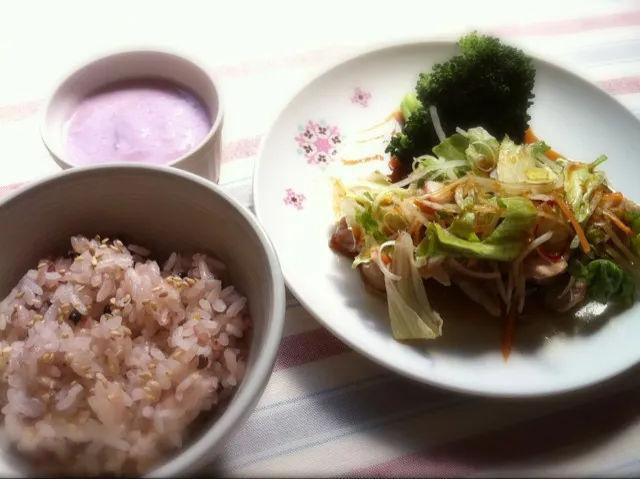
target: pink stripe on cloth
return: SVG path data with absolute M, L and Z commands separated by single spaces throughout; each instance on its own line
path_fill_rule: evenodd
M 528 25 L 496 27 L 486 29 L 490 33 L 506 37 L 530 35 L 546 35 L 578 33 L 591 30 L 616 28 L 636 25 L 640 25 L 640 9 L 613 14 L 537 23 Z M 223 66 L 214 69 L 219 76 L 232 78 L 253 75 L 283 69 L 291 69 L 315 65 L 323 61 L 331 61 L 337 59 L 339 55 L 354 51 L 353 45 L 344 47 L 333 47 L 305 52 L 285 57 Z M 17 121 L 28 118 L 39 112 L 44 105 L 44 100 L 34 100 L 28 102 L 11 105 L 0 106 L 0 122 Z
M 640 25 L 640 10 L 634 10 L 612 14 L 562 20 L 509 26 L 491 29 L 492 33 L 503 36 L 549 35 L 570 34 L 583 32 L 600 29 L 615 28 Z
M 497 430 L 461 439 L 420 452 L 403 456 L 365 468 L 351 471 L 342 477 L 454 477 L 467 476 L 500 467 L 506 467 L 558 449 L 582 444 L 613 433 L 640 419 L 640 410 L 637 406 L 640 395 L 640 388 L 635 388 L 568 409 L 551 413 Z M 486 414 L 499 414 L 499 401 L 479 403 L 477 407 L 487 409 Z M 589 418 L 587 431 L 583 431 L 585 418 Z
M 279 351 L 276 360 L 275 366 L 273 371 L 276 372 L 293 367 L 299 366 L 331 357 L 351 351 L 349 347 L 334 336 L 327 330 L 323 328 L 319 328 L 314 330 L 287 336 L 282 339 Z
M 17 184 L 12 184 L 8 185 L 0 186 L 0 196 L 2 196 L 11 192 L 17 189 L 26 183 L 15 183 Z
M 35 100 L 22 103 L 0 106 L 0 124 L 3 123 L 23 120 L 34 116 L 40 112 L 44 106 L 44 100 Z
M 617 78 L 598 82 L 598 86 L 610 94 L 617 95 L 640 93 L 640 76 L 632 76 L 628 77 Z
M 253 156 L 257 153 L 260 143 L 262 137 L 260 135 L 256 135 L 229 142 L 223 143 L 222 152 L 222 162 L 225 163 L 240 159 L 244 159 Z

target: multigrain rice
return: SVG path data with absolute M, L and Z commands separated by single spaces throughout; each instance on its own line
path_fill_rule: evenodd
M 220 278 L 226 266 L 219 261 L 203 254 L 183 255 L 174 251 L 162 267 L 148 257 L 150 251 L 141 246 L 126 246 L 119 239 L 71 237 L 71 249 L 66 257 L 42 260 L 22 278 L 0 305 L 0 396 L 6 436 L 18 451 L 47 466 L 51 472 L 77 475 L 140 474 L 146 472 L 168 453 L 181 447 L 188 433 L 188 427 L 202 411 L 210 410 L 230 397 L 242 379 L 245 371 L 246 335 L 251 325 L 244 298 L 229 284 L 223 284 Z

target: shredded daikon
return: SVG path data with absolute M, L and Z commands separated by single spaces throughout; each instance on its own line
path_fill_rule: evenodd
M 416 170 L 405 179 L 395 183 L 392 186 L 396 188 L 401 188 L 429 176 L 435 172 L 440 172 L 444 171 L 445 173 L 452 172 L 454 181 L 457 177 L 453 172 L 454 168 L 460 167 L 468 165 L 467 161 L 459 160 L 453 161 L 444 161 Z
M 605 232 L 610 238 L 616 246 L 622 253 L 628 262 L 632 265 L 634 265 L 636 261 L 634 255 L 629 248 L 624 245 L 624 244 L 618 236 L 608 224 L 604 223 L 603 222 L 602 227 Z
M 383 250 L 387 247 L 395 245 L 395 241 L 388 241 L 381 244 L 378 248 L 375 254 L 372 256 L 374 261 L 382 272 L 384 276 L 392 280 L 397 281 L 401 279 L 401 277 L 391 272 L 387 266 L 382 259 Z
M 439 117 L 437 111 L 436 107 L 434 105 L 430 105 L 429 110 L 437 136 L 441 142 L 446 139 L 446 135 L 441 125 Z
M 494 279 L 502 277 L 499 272 L 478 272 L 468 269 L 453 258 L 448 258 L 447 264 L 457 271 L 468 276 L 480 279 Z
M 534 194 L 529 195 L 529 199 L 533 201 L 553 202 L 555 201 L 553 197 L 549 195 L 542 194 L 538 194 L 534 193 Z
M 457 187 L 454 195 L 455 201 L 459 208 L 462 209 L 464 208 L 464 194 L 463 187 L 462 185 L 458 187 Z
M 602 197 L 602 193 L 601 191 L 597 191 L 593 196 L 591 200 L 588 208 L 588 212 L 585 218 L 582 222 L 582 225 L 586 225 L 589 220 L 596 210 L 600 202 Z
M 571 289 L 575 282 L 575 277 L 571 276 L 570 275 L 569 281 L 568 281 L 566 286 L 562 291 L 556 298 L 560 299 L 566 295 Z
M 525 249 L 516 259 L 513 263 L 514 268 L 528 256 L 532 252 L 541 245 L 550 240 L 553 235 L 553 231 L 549 231 L 544 233 L 532 241 Z
M 499 294 L 504 303 L 508 306 L 508 300 L 506 288 L 498 267 L 497 264 L 494 264 L 494 270 L 498 275 L 496 278 L 496 283 Z
M 457 205 L 449 203 L 443 203 L 445 204 L 437 203 L 425 199 L 417 201 L 425 206 L 437 211 L 446 211 L 456 213 L 460 211 L 460 209 Z

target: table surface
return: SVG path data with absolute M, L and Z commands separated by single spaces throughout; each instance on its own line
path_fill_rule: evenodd
M 108 2 L 22 0 L 3 7 L 0 25 L 0 195 L 36 178 L 59 171 L 40 141 L 38 128 L 43 102 L 54 83 L 68 68 L 96 54 L 113 49 L 150 46 L 185 50 L 218 73 L 225 98 L 224 160 L 220 184 L 245 205 L 251 207 L 251 173 L 262 134 L 293 92 L 327 66 L 365 47 L 392 40 L 459 34 L 474 28 L 499 34 L 511 43 L 572 68 L 597 83 L 640 116 L 640 1 L 539 1 L 532 3 L 487 0 L 434 2 L 395 0 L 389 5 L 360 1 L 316 0 L 312 2 L 233 0 L 162 2 L 113 0 Z M 285 333 L 272 377 L 258 407 L 216 462 L 202 472 L 231 476 L 493 476 L 585 476 L 640 477 L 640 381 L 637 368 L 597 388 L 560 397 L 531 400 L 502 400 L 465 396 L 417 384 L 385 370 L 352 351 L 318 324 L 292 297 L 288 297 Z

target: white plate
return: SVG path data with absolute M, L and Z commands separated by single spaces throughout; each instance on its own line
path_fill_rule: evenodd
M 534 396 L 562 392 L 594 384 L 625 370 L 640 360 L 640 315 L 637 307 L 614 315 L 588 334 L 575 332 L 550 334 L 568 324 L 555 317 L 535 318 L 519 326 L 515 349 L 506 363 L 500 354 L 501 321 L 489 319 L 452 287 L 446 296 L 432 291 L 429 298 L 443 309 L 443 338 L 408 345 L 392 339 L 385 302 L 366 294 L 358 273 L 350 268 L 350 260 L 337 255 L 327 246 L 334 223 L 329 175 L 357 176 L 377 168 L 387 172 L 387 160 L 343 167 L 341 159 L 350 155 L 363 130 L 380 122 L 397 108 L 402 95 L 414 88 L 419 72 L 429 70 L 434 63 L 448 59 L 458 51 L 453 42 L 422 42 L 385 47 L 354 57 L 326 71 L 301 90 L 282 111 L 263 142 L 254 175 L 255 212 L 276 246 L 288 286 L 302 304 L 337 337 L 383 366 L 414 379 L 453 390 L 496 396 Z M 555 65 L 536 59 L 536 100 L 531 110 L 533 131 L 563 155 L 590 162 L 602 153 L 610 158 L 603 166 L 613 186 L 636 200 L 640 197 L 640 122 L 616 100 L 582 78 Z M 382 152 L 385 146 L 378 140 L 364 144 L 373 154 Z

